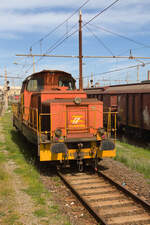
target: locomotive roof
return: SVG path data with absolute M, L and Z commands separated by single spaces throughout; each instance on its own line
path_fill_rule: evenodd
M 31 77 L 35 76 L 40 74 L 49 72 L 50 73 L 60 73 L 66 75 L 67 75 L 73 79 L 75 82 L 75 80 L 70 73 L 64 71 L 58 70 L 43 70 L 32 74 L 25 78 L 26 79 L 22 82 L 24 82 L 28 80 L 32 78 Z

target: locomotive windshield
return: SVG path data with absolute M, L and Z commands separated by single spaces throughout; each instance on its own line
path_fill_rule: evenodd
M 44 89 L 44 79 L 41 77 L 38 77 L 30 79 L 27 86 L 27 90 L 30 91 L 40 91 Z
M 75 88 L 75 82 L 73 80 L 60 78 L 59 81 L 59 87 L 68 87 L 68 90 L 74 90 Z

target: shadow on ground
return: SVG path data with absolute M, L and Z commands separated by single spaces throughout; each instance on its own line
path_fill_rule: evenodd
M 37 146 L 36 146 L 29 142 L 27 140 L 20 132 L 13 129 L 11 131 L 11 136 L 12 140 L 18 147 L 20 152 L 24 157 L 24 158 L 28 164 L 32 164 L 37 171 L 41 174 L 45 176 L 56 176 L 57 174 L 57 169 L 55 165 L 51 165 L 51 164 L 49 161 L 45 162 L 40 162 L 39 160 Z M 61 172 L 66 173 L 71 173 L 73 174 L 78 172 L 77 167 L 74 165 L 70 166 L 72 167 L 66 168 L 60 168 Z M 86 168 L 85 166 L 84 172 L 90 174 L 95 172 L 94 169 L 89 166 L 87 166 Z M 102 171 L 107 170 L 107 167 L 101 166 L 99 162 L 98 169 Z
M 11 131 L 11 138 L 14 143 L 18 146 L 20 152 L 24 157 L 24 158 L 28 164 L 32 164 L 37 171 L 41 174 L 47 176 L 56 176 L 57 171 L 55 166 L 54 165 L 50 165 L 50 162 L 40 162 L 39 160 L 37 146 L 36 146 L 29 142 L 28 141 L 20 132 L 13 129 Z

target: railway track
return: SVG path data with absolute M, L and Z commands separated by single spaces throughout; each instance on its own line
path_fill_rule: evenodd
M 71 174 L 58 172 L 58 174 L 65 183 L 71 190 L 79 199 L 95 218 L 100 224 L 115 225 L 123 225 L 128 224 L 133 225 L 131 224 L 137 225 L 150 224 L 150 205 L 130 191 L 116 183 L 108 177 L 101 172 L 97 174 L 77 173 Z

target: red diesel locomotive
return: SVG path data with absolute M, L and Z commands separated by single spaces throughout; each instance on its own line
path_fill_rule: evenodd
M 88 164 L 93 162 L 97 165 L 98 160 L 104 157 L 114 157 L 116 153 L 115 144 L 110 138 L 104 138 L 103 121 L 103 103 L 95 99 L 88 99 L 85 91 L 76 89 L 75 84 L 75 80 L 70 74 L 63 71 L 51 70 L 43 70 L 43 71 L 35 73 L 25 79 L 22 85 L 20 102 L 18 104 L 14 104 L 13 109 L 13 125 L 31 142 L 38 146 L 38 154 L 40 161 L 49 161 L 58 164 L 67 164 L 72 162 L 76 162 L 79 170 L 83 170 L 83 165 Z

